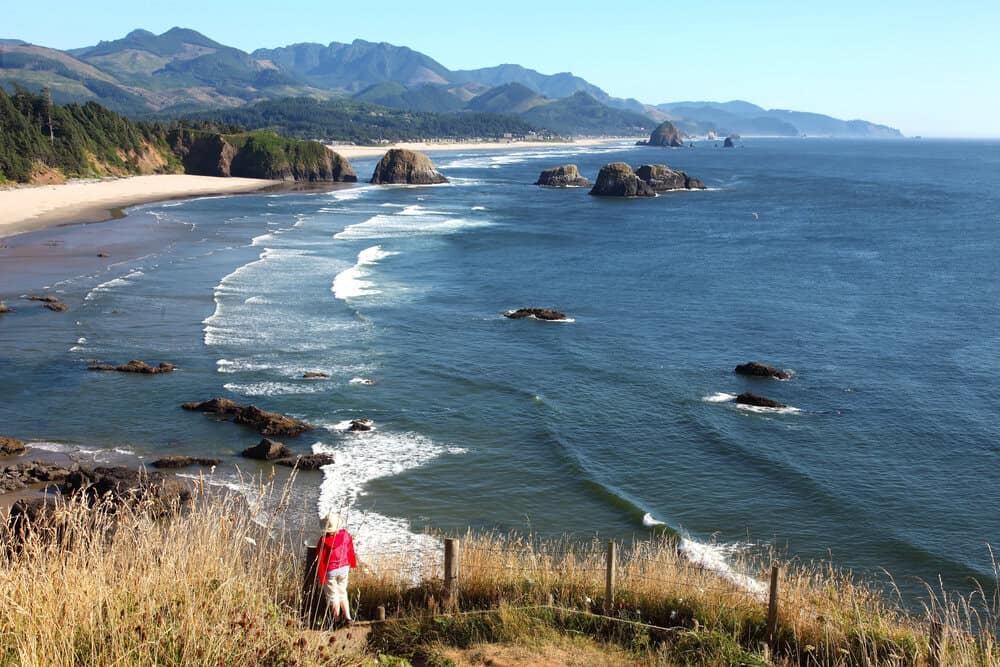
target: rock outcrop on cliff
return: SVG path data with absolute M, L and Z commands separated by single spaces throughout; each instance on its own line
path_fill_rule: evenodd
M 650 197 L 655 196 L 655 192 L 650 185 L 638 177 L 630 166 L 621 162 L 607 164 L 599 172 L 596 183 L 590 192 L 591 195 L 613 197 Z
M 581 176 L 577 166 L 573 164 L 567 164 L 542 171 L 535 185 L 550 187 L 584 187 L 592 185 L 592 181 Z
M 653 165 L 642 165 L 635 170 L 636 176 L 645 182 L 656 192 L 683 189 L 705 189 L 704 184 L 697 179 L 691 177 L 685 172 L 673 169 L 665 165 L 657 164 Z
M 257 178 L 275 180 L 321 182 L 356 182 L 357 178 L 348 161 L 335 152 L 318 142 L 286 138 L 267 131 L 225 135 L 189 129 L 180 129 L 169 132 L 168 142 L 173 152 L 180 158 L 186 173 L 211 176 Z
M 671 147 L 679 147 L 684 145 L 679 130 L 669 121 L 665 121 L 658 126 L 651 134 L 649 139 L 646 144 L 648 146 Z
M 371 184 L 400 184 L 423 185 L 445 183 L 449 180 L 438 172 L 429 158 L 421 153 L 404 149 L 391 149 L 383 157 L 377 165 L 370 180 Z
M 212 413 L 218 416 L 227 418 L 231 417 L 234 422 L 251 426 L 255 428 L 264 436 L 289 436 L 293 437 L 315 428 L 309 424 L 288 416 L 264 411 L 253 405 L 243 405 L 231 400 L 222 398 L 217 398 L 208 401 L 183 403 L 182 407 L 187 410 L 192 410 Z

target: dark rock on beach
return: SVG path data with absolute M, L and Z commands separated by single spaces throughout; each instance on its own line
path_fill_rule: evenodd
M 157 514 L 163 514 L 175 507 L 190 501 L 191 493 L 187 484 L 177 477 L 124 467 L 97 467 L 93 468 L 81 468 L 70 473 L 59 489 L 65 495 L 83 494 L 92 505 L 100 499 L 109 500 L 114 503 L 143 504 Z
M 326 453 L 322 453 L 288 458 L 284 458 L 275 462 L 279 465 L 291 467 L 296 467 L 300 470 L 318 470 L 324 466 L 329 465 L 334 463 L 334 456 Z
M 774 400 L 749 392 L 745 392 L 738 395 L 735 400 L 735 403 L 753 406 L 771 408 L 783 408 L 787 407 L 786 405 Z
M 131 360 L 126 364 L 117 366 L 106 364 L 97 364 L 88 366 L 88 370 L 95 371 L 113 371 L 130 373 L 149 374 L 151 375 L 172 372 L 177 367 L 169 363 L 161 363 L 155 367 L 151 366 L 140 360 Z
M 670 121 L 665 121 L 656 128 L 645 145 L 651 146 L 670 147 L 679 147 L 684 145 L 679 131 Z
M 208 457 L 198 457 L 174 455 L 175 456 L 167 456 L 153 461 L 150 465 L 155 468 L 166 469 L 173 469 L 194 466 L 194 465 L 210 467 L 215 466 L 221 463 L 221 459 Z
M 62 483 L 76 468 L 75 464 L 71 466 L 66 466 L 39 461 L 20 462 L 0 467 L 0 493 L 4 493 L 21 490 L 30 486 L 48 483 Z
M 530 318 L 542 320 L 562 320 L 567 319 L 567 315 L 561 311 L 541 308 L 523 308 L 504 313 L 505 317 L 512 319 L 526 319 Z
M 0 436 L 0 455 L 9 455 L 21 453 L 27 448 L 24 442 L 13 438 Z
M 651 186 L 637 176 L 630 166 L 624 163 L 618 162 L 609 164 L 601 168 L 594 186 L 590 191 L 590 195 L 614 197 L 655 197 L 655 192 Z
M 304 372 L 302 378 L 305 379 L 321 379 L 330 378 L 329 374 L 322 372 L 311 371 L 309 372 Z
M 657 164 L 653 165 L 642 165 L 635 170 L 636 176 L 648 184 L 656 192 L 685 189 L 705 189 L 704 184 L 698 180 L 691 177 L 685 172 L 673 169 L 665 165 Z
M 260 460 L 273 460 L 291 457 L 292 453 L 285 445 L 279 442 L 264 438 L 257 445 L 247 448 L 242 452 L 242 456 Z
M 253 405 L 243 405 L 231 400 L 222 398 L 216 398 L 211 400 L 202 402 L 192 402 L 181 404 L 184 409 L 211 413 L 224 417 L 232 417 L 234 422 L 254 427 L 264 436 L 284 436 L 295 437 L 316 427 L 294 418 L 276 413 L 267 412 Z
M 577 166 L 573 164 L 567 164 L 542 171 L 535 185 L 550 187 L 583 187 L 592 185 L 592 181 L 581 176 Z
M 786 371 L 767 365 L 752 361 L 747 363 L 736 366 L 734 370 L 736 374 L 755 377 L 773 378 L 783 380 L 790 379 L 791 375 Z
M 404 149 L 391 149 L 383 157 L 377 165 L 370 180 L 371 184 L 401 184 L 424 185 L 444 183 L 449 181 L 437 171 L 432 162 L 427 156 L 421 153 Z

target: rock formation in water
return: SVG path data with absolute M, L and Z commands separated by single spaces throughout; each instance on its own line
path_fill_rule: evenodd
M 13 312 L 13 309 L 12 309 L 6 305 L 3 301 L 0 301 L 0 314 L 8 313 Z
M 735 400 L 735 403 L 753 406 L 771 408 L 783 408 L 787 407 L 786 405 L 774 400 L 749 392 L 745 392 L 738 395 Z
M 618 162 L 605 165 L 599 172 L 596 183 L 590 192 L 591 195 L 613 197 L 650 197 L 655 196 L 655 191 L 644 181 L 637 176 L 630 166 L 624 163 Z
M 783 380 L 790 379 L 791 375 L 786 371 L 767 365 L 759 363 L 755 361 L 744 363 L 735 367 L 734 373 L 747 376 L 773 378 Z
M 543 170 L 534 185 L 549 187 L 583 187 L 592 185 L 591 181 L 581 176 L 577 166 L 573 164 L 569 164 Z
M 68 309 L 68 305 L 58 302 L 47 302 L 43 304 L 43 307 L 55 312 L 63 312 Z
M 654 165 L 642 165 L 635 170 L 636 177 L 647 183 L 655 192 L 684 189 L 705 189 L 704 184 L 697 179 L 691 177 L 685 172 L 672 169 L 665 165 L 658 164 Z
M 0 436 L 0 455 L 9 455 L 21 453 L 25 450 L 26 446 L 24 442 L 13 438 Z
M 308 371 L 302 374 L 302 379 L 321 379 L 330 378 L 329 374 L 324 372 L 312 371 Z
M 326 453 L 306 455 L 296 457 L 279 459 L 276 463 L 283 466 L 296 467 L 300 470 L 318 470 L 324 466 L 329 465 L 334 463 L 334 456 Z
M 236 423 L 248 425 L 254 427 L 264 436 L 286 436 L 295 437 L 316 427 L 302 421 L 276 413 L 266 412 L 253 405 L 243 405 L 228 399 L 217 398 L 208 401 L 183 403 L 182 407 L 187 410 L 193 410 L 212 413 L 222 417 L 232 417 Z
M 217 465 L 222 462 L 220 458 L 200 457 L 174 455 L 164 457 L 153 461 L 150 465 L 155 468 L 168 469 L 173 469 L 187 467 L 195 465 L 210 467 Z
M 731 136 L 726 138 L 724 141 L 723 147 L 726 148 L 731 148 L 735 147 L 733 139 Z
M 438 172 L 429 158 L 421 153 L 404 149 L 390 149 L 377 164 L 370 181 L 373 184 L 400 184 L 423 185 L 445 183 L 449 181 Z
M 351 421 L 348 430 L 354 432 L 364 432 L 373 430 L 374 422 L 370 419 L 356 419 Z
M 652 133 L 646 145 L 650 146 L 671 147 L 679 147 L 684 145 L 679 130 L 669 121 L 665 121 L 658 126 Z
M 523 308 L 504 313 L 504 316 L 511 319 L 524 319 L 529 318 L 543 320 L 563 320 L 568 319 L 566 314 L 558 310 L 539 308 Z
M 292 452 L 282 443 L 264 437 L 257 445 L 247 448 L 242 452 L 242 456 L 260 460 L 274 460 L 292 456 Z
M 88 370 L 95 371 L 114 371 L 128 373 L 149 374 L 149 375 L 173 372 L 177 368 L 173 364 L 162 362 L 157 367 L 151 366 L 140 360 L 131 360 L 126 364 L 117 366 L 108 364 L 97 364 L 88 366 Z

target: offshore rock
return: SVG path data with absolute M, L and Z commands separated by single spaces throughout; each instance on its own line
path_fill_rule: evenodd
M 330 378 L 329 374 L 322 372 L 314 371 L 311 371 L 303 373 L 302 378 L 305 379 L 321 379 Z
M 0 314 L 8 313 L 13 312 L 13 309 L 12 309 L 6 305 L 3 301 L 0 301 Z
M 327 453 L 321 453 L 319 454 L 305 455 L 292 458 L 284 458 L 275 462 L 279 465 L 291 467 L 296 467 L 300 470 L 318 470 L 324 466 L 329 465 L 334 463 L 334 456 Z
M 220 458 L 183 456 L 175 455 L 161 458 L 152 462 L 151 466 L 155 468 L 166 469 L 173 469 L 187 467 L 195 465 L 211 467 L 222 463 Z
M 421 153 L 404 149 L 391 149 L 383 157 L 377 165 L 370 180 L 371 184 L 404 184 L 423 185 L 445 183 L 449 181 L 438 172 L 429 158 Z
M 732 136 L 728 136 L 724 141 L 723 147 L 726 148 L 734 148 L 735 145 Z
M 787 380 L 792 377 L 788 372 L 771 366 L 759 363 L 755 361 L 735 366 L 734 373 L 747 376 L 773 378 L 783 380 Z
M 295 437 L 316 427 L 309 424 L 288 416 L 264 411 L 253 405 L 243 405 L 231 400 L 222 398 L 216 398 L 208 401 L 183 403 L 182 407 L 187 410 L 193 410 L 211 413 L 224 417 L 232 417 L 234 422 L 254 427 L 264 436 L 284 436 Z
M 698 180 L 691 177 L 685 172 L 673 169 L 665 165 L 657 164 L 653 165 L 642 165 L 635 170 L 636 176 L 645 182 L 656 192 L 684 189 L 705 189 L 704 184 Z
M 97 364 L 88 366 L 88 370 L 95 371 L 113 371 L 130 373 L 151 374 L 149 375 L 173 372 L 177 367 L 172 364 L 163 362 L 155 367 L 151 366 L 140 360 L 131 360 L 126 364 L 117 366 L 106 364 Z
M 669 147 L 680 147 L 684 145 L 679 131 L 670 121 L 665 121 L 656 128 L 652 133 L 646 145 L 652 146 Z
M 651 186 L 637 176 L 630 166 L 624 163 L 618 162 L 606 165 L 599 172 L 596 183 L 589 193 L 595 196 L 624 197 L 655 197 L 655 192 Z
M 63 312 L 68 309 L 68 305 L 58 302 L 44 302 L 44 307 L 52 311 L 57 312 Z
M 592 181 L 581 176 L 577 166 L 573 164 L 567 164 L 542 171 L 535 185 L 550 187 L 583 187 L 592 185 Z
M 774 400 L 749 392 L 745 392 L 738 395 L 735 400 L 735 403 L 753 406 L 771 408 L 783 408 L 787 407 L 786 405 Z
M 28 300 L 47 303 L 58 303 L 58 298 L 53 296 L 45 295 L 47 296 L 31 295 L 26 297 Z
M 260 460 L 273 460 L 285 458 L 292 456 L 292 452 L 283 444 L 279 442 L 264 438 L 257 445 L 247 448 L 242 452 L 242 456 Z
M 504 316 L 511 319 L 525 319 L 529 318 L 543 320 L 563 320 L 568 319 L 566 314 L 558 310 L 539 308 L 523 308 L 504 313 Z

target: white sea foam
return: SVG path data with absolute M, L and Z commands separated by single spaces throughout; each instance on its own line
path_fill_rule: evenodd
M 252 304 L 268 304 L 272 302 L 265 297 L 261 296 L 252 296 L 245 299 L 244 303 L 249 305 Z
M 99 294 L 110 291 L 116 288 L 124 287 L 133 284 L 145 275 L 141 269 L 134 269 L 127 274 L 107 281 L 96 286 L 88 292 L 85 297 L 85 301 L 90 301 L 95 299 Z
M 730 565 L 729 558 L 742 549 L 745 545 L 731 544 L 733 545 L 705 544 L 685 537 L 681 539 L 680 550 L 689 561 L 716 573 L 737 586 L 749 592 L 762 598 L 767 595 L 767 587 L 764 583 L 737 571 Z
M 331 289 L 337 299 L 344 300 L 369 295 L 380 294 L 380 290 L 373 289 L 373 283 L 364 279 L 372 274 L 369 268 L 388 256 L 399 254 L 391 251 L 384 251 L 379 244 L 362 250 L 358 255 L 357 262 L 354 266 L 339 273 L 335 277 Z
M 642 522 L 645 527 L 664 526 L 666 525 L 665 522 L 659 520 L 653 517 L 652 514 L 647 512 L 643 515 Z
M 405 207 L 397 213 L 397 215 L 408 216 L 433 215 L 446 215 L 446 212 L 429 210 L 418 204 L 416 205 L 410 205 Z
M 737 408 L 746 411 L 761 414 L 796 414 L 801 413 L 800 409 L 795 407 L 789 406 L 778 408 L 759 406 L 740 404 L 736 404 Z
M 465 230 L 490 226 L 492 223 L 485 221 L 476 221 L 459 218 L 449 218 L 435 215 L 419 216 L 377 215 L 363 222 L 348 226 L 342 231 L 334 235 L 335 240 L 369 240 L 426 235 L 444 235 L 457 233 Z
M 228 391 L 244 396 L 272 396 L 315 393 L 322 389 L 316 383 L 294 383 L 270 381 L 244 384 L 236 383 L 225 383 L 224 388 Z
M 349 382 L 349 384 L 374 385 L 375 381 L 369 378 L 359 377 L 353 377 Z
M 489 210 L 484 206 L 480 206 L 479 205 L 471 207 L 471 210 L 478 211 L 482 211 Z
M 736 395 L 722 392 L 718 392 L 707 396 L 702 397 L 701 401 L 714 403 L 735 401 Z

